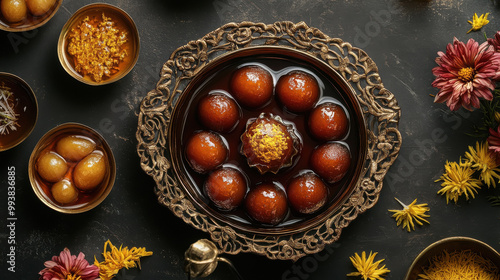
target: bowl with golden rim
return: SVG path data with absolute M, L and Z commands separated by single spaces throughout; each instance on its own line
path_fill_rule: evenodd
M 428 268 L 433 260 L 434 259 L 441 256 L 445 252 L 450 253 L 464 251 L 468 251 L 479 256 L 485 260 L 491 261 L 492 265 L 496 266 L 498 272 L 500 269 L 500 253 L 489 245 L 479 240 L 473 238 L 461 236 L 456 236 L 454 237 L 450 237 L 444 238 L 433 243 L 428 246 L 421 252 L 417 256 L 412 263 L 405 276 L 405 280 L 413 280 L 422 279 L 418 276 L 424 272 L 424 268 Z
M 137 28 L 134 21 L 130 15 L 119 7 L 104 3 L 95 3 L 83 7 L 76 11 L 63 27 L 60 34 L 57 46 L 59 61 L 66 72 L 75 79 L 86 84 L 94 86 L 103 85 L 115 82 L 127 75 L 134 68 L 139 56 L 140 40 Z M 93 33 L 93 36 L 86 36 Z
M 63 1 L 61 0 L 3 0 L 0 6 L 0 30 L 11 32 L 23 32 L 32 30 L 40 27 L 47 23 L 58 11 Z
M 36 97 L 32 89 L 24 80 L 17 76 L 9 73 L 4 73 L 0 72 L 0 152 L 13 148 L 25 140 L 32 132 L 36 124 L 38 116 L 38 105 Z
M 57 126 L 47 132 L 38 142 L 34 148 L 29 159 L 28 172 L 30 182 L 33 190 L 40 201 L 50 208 L 61 213 L 74 214 L 88 211 L 99 205 L 109 194 L 113 187 L 116 175 L 116 165 L 113 153 L 106 140 L 96 131 L 90 127 L 79 123 L 65 123 Z
M 224 253 L 250 252 L 264 255 L 271 259 L 296 259 L 319 251 L 339 238 L 341 230 L 358 215 L 374 205 L 381 190 L 383 177 L 399 152 L 402 137 L 397 129 L 400 111 L 394 96 L 382 85 L 375 65 L 364 52 L 339 39 L 330 38 L 318 30 L 303 23 L 279 22 L 268 24 L 244 22 L 227 24 L 197 40 L 177 49 L 163 66 L 160 80 L 154 90 L 150 91 L 141 103 L 137 134 L 138 144 L 137 148 L 143 170 L 154 178 L 159 202 L 169 208 L 187 223 L 207 233 Z M 230 210 L 222 209 L 207 192 L 206 182 L 214 171 L 196 172 L 186 151 L 191 136 L 208 129 L 203 124 L 197 106 L 206 95 L 223 93 L 232 98 L 231 77 L 236 70 L 249 65 L 265 68 L 271 73 L 274 90 L 279 85 L 280 78 L 292 72 L 304 72 L 319 83 L 319 96 L 314 106 L 330 102 L 342 107 L 346 111 L 349 122 L 348 133 L 340 139 L 319 141 L 309 134 L 308 120 L 311 108 L 298 112 L 276 93 L 260 107 L 250 108 L 235 98 L 241 119 L 231 131 L 217 132 L 222 138 L 228 154 L 221 167 L 236 168 L 244 174 L 249 192 L 257 186 L 271 182 L 287 194 L 289 181 L 303 173 L 317 172 L 328 188 L 326 202 L 310 215 L 289 207 L 278 222 L 263 222 L 254 215 L 245 199 L 239 207 Z M 286 164 L 266 173 L 251 166 L 240 149 L 240 137 L 249 123 L 263 114 L 278 115 L 278 120 L 297 132 L 300 143 L 293 148 L 294 157 L 286 160 Z M 331 181 L 310 163 L 309 156 L 317 147 L 332 143 L 338 146 L 345 146 L 351 155 L 344 176 Z M 377 111 L 387 115 L 383 117 L 373 115 Z M 284 151 L 279 147 L 274 151 Z

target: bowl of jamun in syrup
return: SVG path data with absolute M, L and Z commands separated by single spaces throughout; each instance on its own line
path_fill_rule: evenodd
M 4 30 L 10 32 L 23 32 L 35 29 L 42 26 L 48 22 L 57 12 L 62 3 L 62 0 L 2 0 L 0 3 L 0 30 Z
M 36 145 L 30 157 L 28 170 L 30 182 L 37 197 L 47 206 L 59 212 L 72 214 L 84 212 L 92 209 L 101 203 L 107 196 L 113 187 L 116 174 L 115 160 L 111 149 L 103 137 L 90 127 L 77 123 L 65 123 L 54 128 L 45 134 Z
M 169 147 L 175 173 L 188 197 L 198 209 L 218 221 L 249 233 L 266 234 L 288 234 L 303 231 L 317 225 L 332 216 L 353 192 L 360 176 L 367 150 L 367 137 L 363 113 L 352 88 L 338 73 L 325 63 L 304 52 L 282 46 L 256 46 L 230 52 L 216 58 L 203 68 L 191 81 L 177 101 L 172 114 L 172 121 L 169 127 Z

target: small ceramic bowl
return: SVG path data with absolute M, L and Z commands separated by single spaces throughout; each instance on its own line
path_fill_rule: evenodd
M 65 24 L 60 34 L 57 47 L 59 60 L 62 66 L 68 74 L 79 81 L 89 85 L 97 86 L 98 85 L 103 85 L 115 82 L 127 75 L 133 68 L 138 60 L 140 45 L 140 41 L 138 31 L 134 21 L 125 11 L 113 5 L 102 3 L 98 3 L 85 6 L 79 9 Z M 82 74 L 82 72 L 77 70 L 77 58 L 69 53 L 68 47 L 70 45 L 72 34 L 80 29 L 78 28 L 87 17 L 96 24 L 102 21 L 103 15 L 115 24 L 114 26 L 119 30 L 119 34 L 125 34 L 126 38 L 126 42 L 122 46 L 122 50 L 127 51 L 122 61 L 112 67 L 111 74 L 102 76 L 102 80 L 98 81 L 89 74 Z M 89 57 L 81 57 L 80 61 L 87 61 L 86 67 L 91 61 L 86 59 Z M 88 53 L 88 50 L 83 52 Z
M 82 124 L 74 123 L 66 123 L 58 126 L 49 131 L 39 140 L 32 153 L 29 162 L 28 172 L 31 185 L 38 198 L 48 207 L 59 212 L 71 214 L 84 212 L 92 209 L 101 203 L 108 195 L 113 187 L 116 174 L 116 163 L 111 149 L 106 141 L 101 135 L 91 128 Z M 90 161 L 92 157 L 86 156 L 80 159 L 71 159 L 64 155 L 58 147 L 59 141 L 68 136 L 93 142 L 95 146 L 91 148 L 92 152 L 103 156 L 104 160 L 104 168 L 100 169 L 94 169 L 96 160 Z M 67 168 L 63 176 L 55 180 L 46 180 L 47 175 L 42 178 L 41 164 L 43 165 L 41 158 L 48 153 L 56 154 L 63 161 Z M 71 182 L 73 189 L 77 192 L 77 196 L 76 200 L 66 203 L 57 202 L 53 194 L 53 187 L 58 183 L 63 180 Z M 102 178 L 98 185 L 90 190 L 85 190 L 78 186 L 76 181 L 78 176 L 82 179 L 82 171 L 77 171 L 78 165 L 85 166 L 91 166 L 84 172 L 88 173 L 99 174 Z M 47 167 L 54 170 L 58 167 L 52 164 Z M 86 180 L 92 180 L 93 175 L 89 176 Z M 69 146 L 73 148 L 77 146 Z
M 19 77 L 9 73 L 0 73 L 0 90 L 2 90 L 2 94 L 0 102 L 4 104 L 6 102 L 4 94 L 8 95 L 12 94 L 8 99 L 8 101 L 11 105 L 17 119 L 12 126 L 7 126 L 5 131 L 0 131 L 0 152 L 13 148 L 25 140 L 31 133 L 36 125 L 38 114 L 38 105 L 36 97 L 33 91 L 27 83 Z M 3 112 L 4 108 L 0 108 L 0 113 Z M 4 119 L 1 117 L 0 121 Z
M 42 26 L 48 22 L 56 13 L 61 5 L 63 1 L 61 0 L 56 0 L 53 6 L 47 11 L 43 14 L 36 16 L 31 13 L 29 9 L 27 9 L 27 13 L 25 19 L 18 22 L 9 22 L 4 14 L 1 13 L 4 11 L 0 11 L 0 30 L 4 30 L 10 32 L 23 32 L 35 29 Z
M 500 268 L 500 255 L 497 251 L 487 244 L 481 241 L 472 238 L 459 236 L 457 237 L 451 237 L 442 239 L 430 245 L 426 248 L 415 258 L 406 275 L 405 280 L 418 280 L 418 274 L 423 273 L 423 268 L 429 266 L 429 260 L 445 251 L 451 252 L 458 250 L 469 250 L 480 255 L 484 258 L 492 261 L 496 266 Z

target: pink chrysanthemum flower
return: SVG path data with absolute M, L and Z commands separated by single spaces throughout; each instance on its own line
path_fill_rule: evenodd
M 40 280 L 93 280 L 97 278 L 99 274 L 99 270 L 97 266 L 89 264 L 87 260 L 85 260 L 85 255 L 80 252 L 78 256 L 72 255 L 67 247 L 60 254 L 59 256 L 53 256 L 51 260 L 44 263 L 46 268 L 39 272 L 40 276 Z
M 489 146 L 489 150 L 493 152 L 496 156 L 497 158 L 497 162 L 499 162 L 500 158 L 500 125 L 499 127 L 498 125 L 497 130 L 495 130 L 491 128 L 489 130 L 489 134 L 490 134 L 487 139 L 488 144 Z
M 448 44 L 446 53 L 439 52 L 435 62 L 439 65 L 431 70 L 436 77 L 432 85 L 440 90 L 436 96 L 434 102 L 441 103 L 445 101 L 450 110 L 455 111 L 462 107 L 469 110 L 480 107 L 480 98 L 487 100 L 492 100 L 493 96 L 491 91 L 495 88 L 494 82 L 500 76 L 500 53 L 494 52 L 494 47 L 486 42 L 480 45 L 474 39 L 469 39 L 466 44 L 454 38 L 453 44 Z
M 500 52 L 500 31 L 497 31 L 497 32 L 494 37 L 495 38 L 488 38 L 488 43 L 493 46 L 493 47 L 496 52 Z

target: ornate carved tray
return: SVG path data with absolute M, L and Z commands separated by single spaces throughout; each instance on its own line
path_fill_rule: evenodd
M 285 21 L 272 24 L 246 22 L 226 24 L 198 40 L 190 42 L 174 51 L 170 58 L 162 67 L 160 79 L 155 88 L 147 94 L 140 106 L 136 136 L 138 141 L 137 149 L 140 159 L 142 169 L 156 181 L 155 190 L 159 203 L 167 207 L 177 216 L 187 223 L 200 230 L 207 232 L 223 253 L 233 254 L 248 252 L 264 255 L 270 259 L 296 260 L 305 255 L 321 251 L 325 246 L 338 240 L 343 229 L 360 214 L 370 208 L 377 202 L 383 183 L 384 176 L 397 157 L 401 146 L 401 136 L 398 127 L 401 112 L 394 95 L 383 86 L 376 64 L 365 52 L 338 38 L 331 38 L 317 29 L 309 27 L 304 22 L 294 23 Z M 223 54 L 240 49 L 262 45 L 284 46 L 305 52 L 325 62 L 340 74 L 354 89 L 365 119 L 368 138 L 368 149 L 366 158 L 357 186 L 352 194 L 335 213 L 318 226 L 288 235 L 276 235 L 254 234 L 240 231 L 226 224 L 219 222 L 204 214 L 191 203 L 174 173 L 168 147 L 168 129 L 171 124 L 171 115 L 177 100 L 192 79 L 210 62 Z

